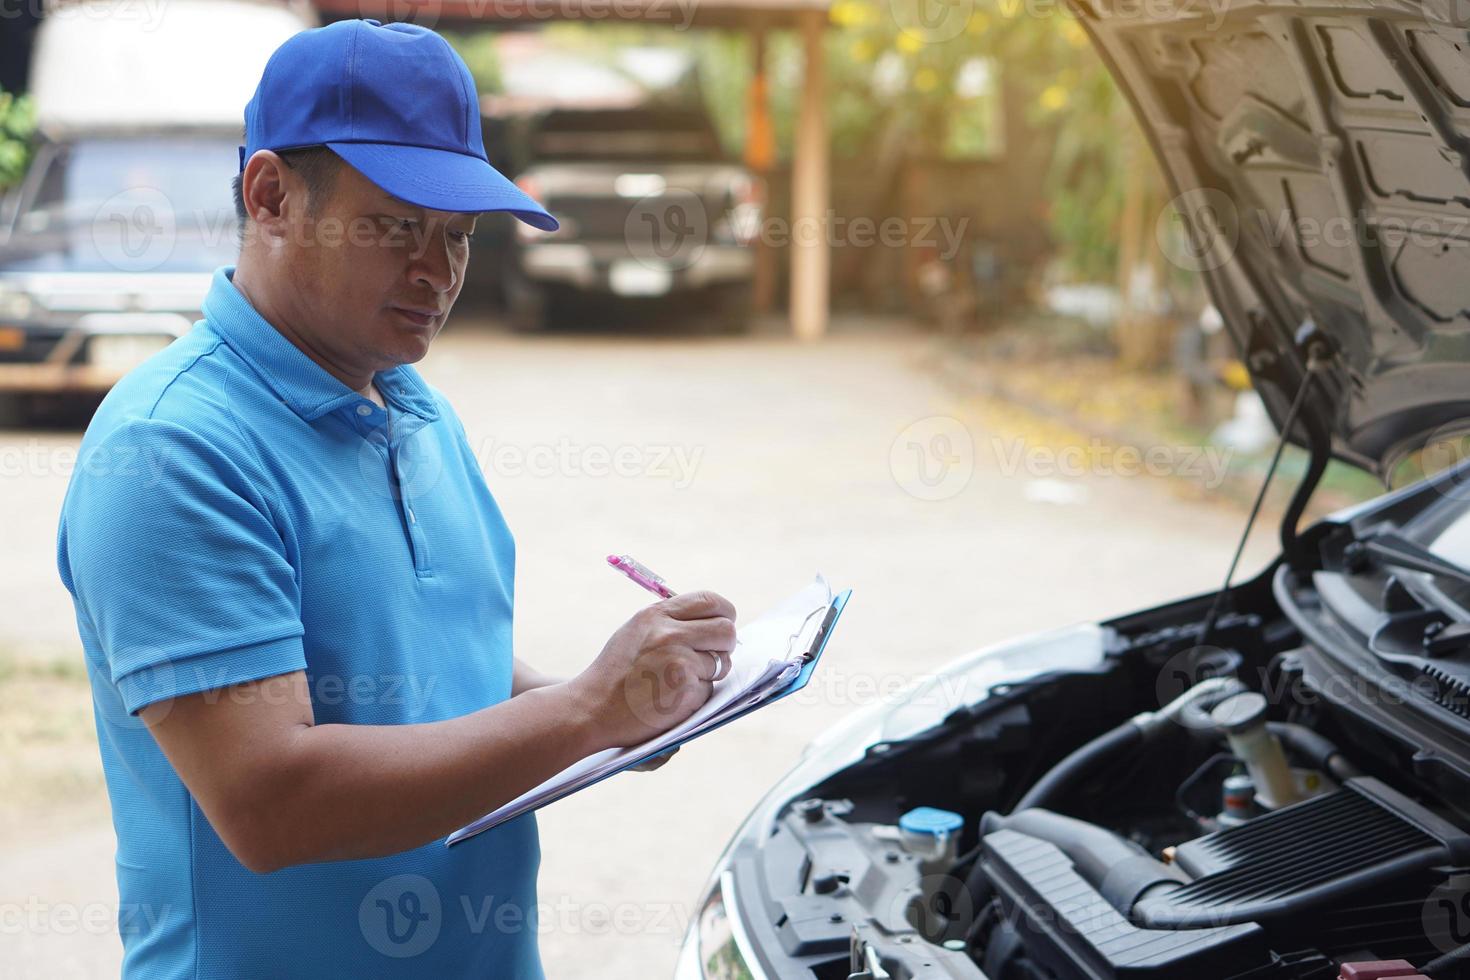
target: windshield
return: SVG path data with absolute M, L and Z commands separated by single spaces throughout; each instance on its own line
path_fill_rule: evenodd
M 233 260 L 237 252 L 236 223 L 229 182 L 239 167 L 235 140 L 220 137 L 151 135 L 92 139 L 45 145 L 37 155 L 38 179 L 16 220 L 12 249 L 0 261 L 0 266 L 13 271 L 207 271 Z

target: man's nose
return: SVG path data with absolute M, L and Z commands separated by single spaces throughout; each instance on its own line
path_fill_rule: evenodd
M 422 284 L 439 293 L 450 291 L 456 284 L 458 275 L 448 242 L 442 230 L 430 232 L 411 267 L 410 278 L 416 284 Z

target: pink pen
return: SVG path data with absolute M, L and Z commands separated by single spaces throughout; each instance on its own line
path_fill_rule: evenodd
M 663 578 L 628 555 L 608 555 L 607 563 L 622 573 L 639 586 L 665 599 L 674 597 L 677 593 L 668 586 Z

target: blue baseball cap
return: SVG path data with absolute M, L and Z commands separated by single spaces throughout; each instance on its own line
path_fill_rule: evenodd
M 375 20 L 348 20 L 294 34 L 274 52 L 245 111 L 245 145 L 240 148 L 240 169 L 256 151 L 325 145 L 389 195 L 422 208 L 455 212 L 507 211 L 533 227 L 553 232 L 559 225 L 546 209 L 489 164 L 484 148 L 477 91 L 468 67 L 442 36 L 422 26 L 404 23 L 383 24 Z

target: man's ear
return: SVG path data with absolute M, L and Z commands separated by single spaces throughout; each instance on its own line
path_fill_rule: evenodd
M 279 155 L 269 150 L 259 150 L 247 161 L 242 177 L 241 192 L 246 211 L 253 223 L 268 237 L 284 237 L 292 206 L 301 193 L 289 173 L 289 168 Z

